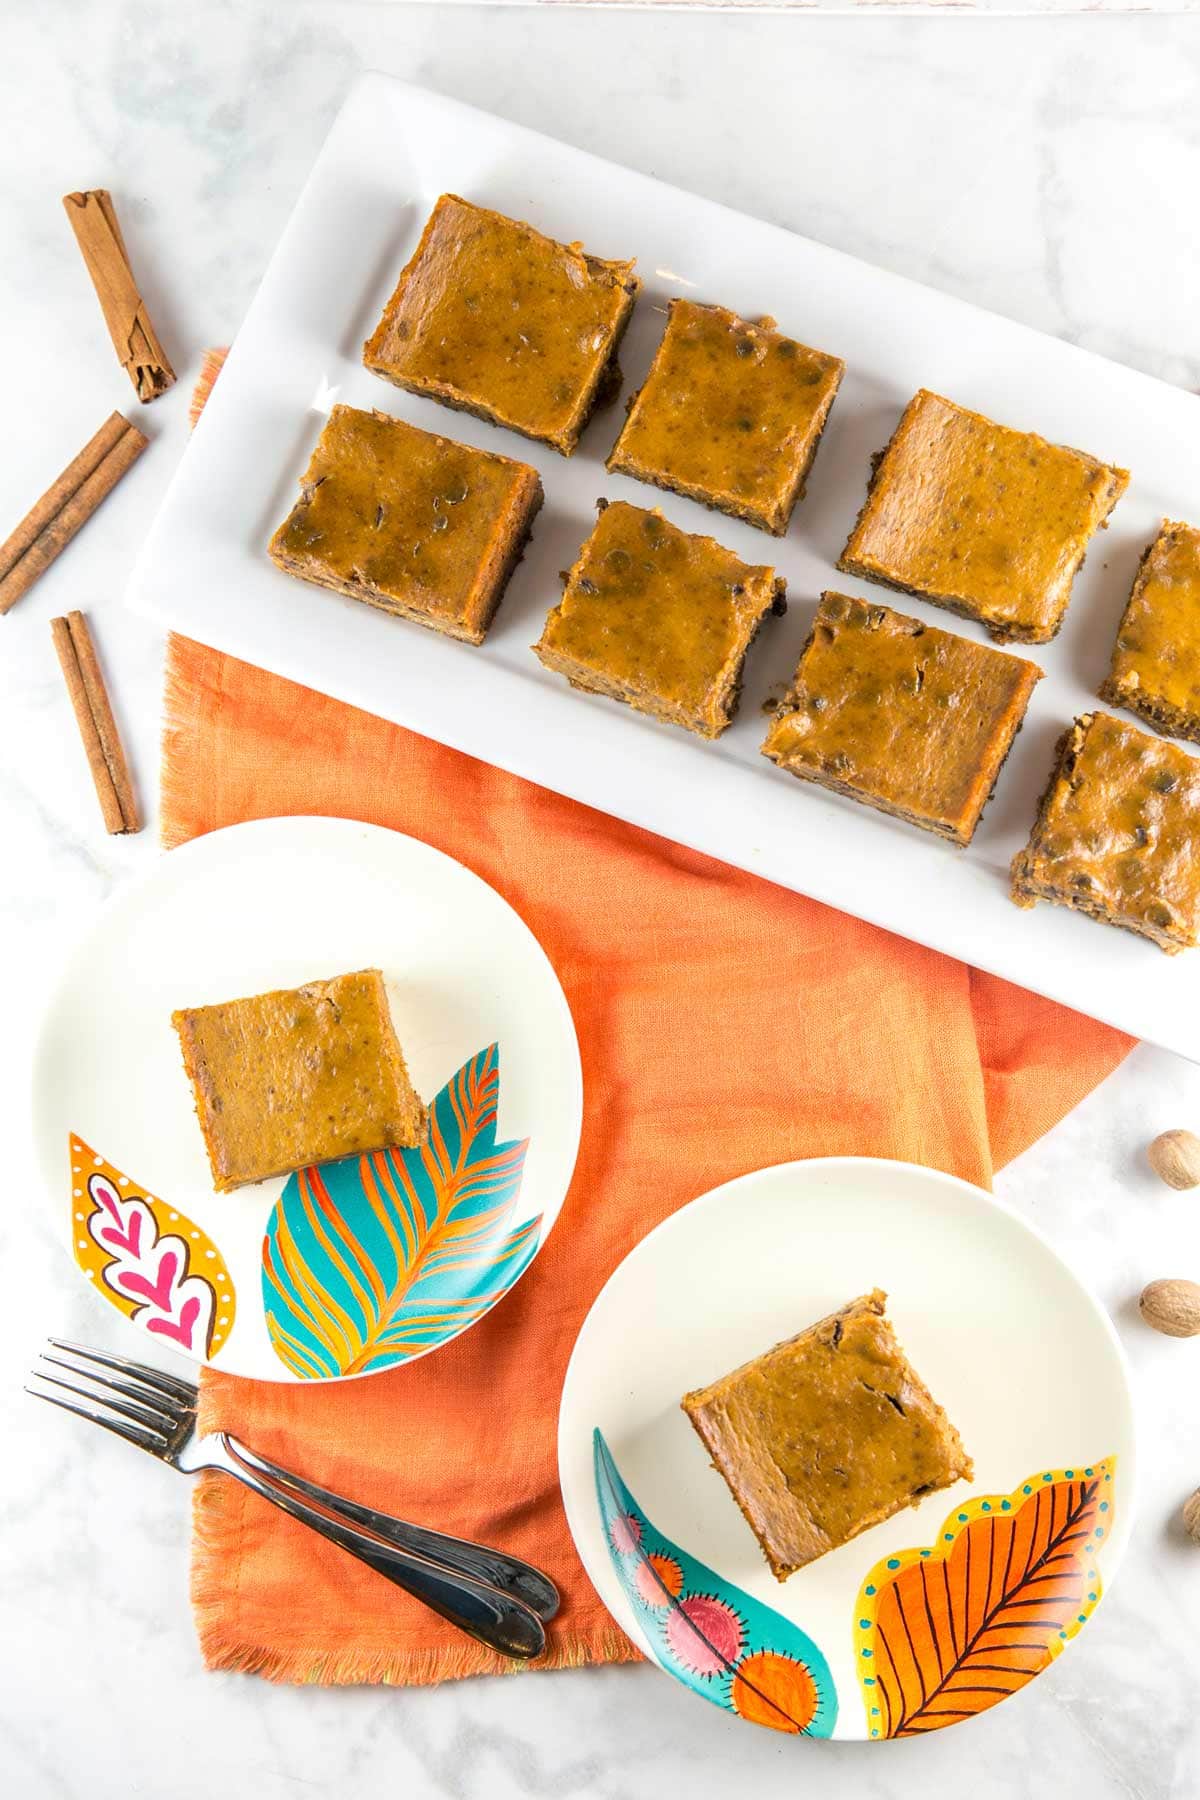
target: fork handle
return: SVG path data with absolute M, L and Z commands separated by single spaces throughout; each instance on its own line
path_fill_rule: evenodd
M 226 1441 L 236 1459 L 399 1548 L 412 1551 L 456 1573 L 477 1579 L 521 1602 L 546 1623 L 555 1616 L 561 1599 L 553 1582 L 542 1571 L 497 1549 L 421 1527 L 348 1499 L 290 1472 L 226 1434 Z
M 542 1621 L 526 1605 L 482 1580 L 438 1565 L 422 1555 L 327 1512 L 294 1489 L 242 1459 L 241 1447 L 220 1433 L 204 1440 L 210 1466 L 222 1468 L 250 1489 L 413 1596 L 450 1623 L 502 1655 L 521 1660 L 540 1654 L 546 1646 Z

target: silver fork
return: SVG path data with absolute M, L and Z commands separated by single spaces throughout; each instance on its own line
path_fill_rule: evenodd
M 222 1431 L 201 1438 L 196 1427 L 198 1389 L 182 1379 L 134 1361 L 52 1338 L 49 1345 L 62 1356 L 43 1351 L 33 1379 L 59 1392 L 27 1387 L 29 1393 L 103 1427 L 186 1475 L 213 1468 L 225 1472 L 397 1585 L 454 1625 L 503 1655 L 522 1660 L 540 1654 L 545 1648 L 544 1623 L 556 1613 L 560 1599 L 552 1581 L 539 1570 L 497 1550 L 420 1527 L 349 1500 L 276 1465 Z M 42 1363 L 64 1373 L 47 1374 Z

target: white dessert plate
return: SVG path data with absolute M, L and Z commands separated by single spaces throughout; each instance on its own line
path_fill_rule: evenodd
M 1049 905 L 1023 913 L 1008 899 L 1007 863 L 1026 838 L 1062 729 L 1095 702 L 1139 556 L 1163 516 L 1194 518 L 1200 493 L 1200 402 L 1196 397 L 793 235 L 418 88 L 372 73 L 356 82 L 317 160 L 147 542 L 131 584 L 131 603 L 162 623 L 528 778 L 937 948 L 1200 1061 L 1200 953 L 1169 960 L 1152 946 Z M 835 573 L 834 566 L 863 500 L 870 462 L 919 386 L 1131 469 L 1131 488 L 1092 547 L 1058 640 L 1028 652 L 1046 671 L 975 841 L 967 852 L 789 777 L 762 758 L 763 703 L 787 684 L 823 588 L 875 595 L 942 627 L 981 635 L 943 611 Z M 645 285 L 621 354 L 627 396 L 646 374 L 671 295 L 688 294 L 755 316 L 770 312 L 788 334 L 844 358 L 848 371 L 804 498 L 783 540 L 603 469 L 623 413 L 620 405 L 597 414 L 573 459 L 384 383 L 361 367 L 361 350 L 439 193 L 452 189 L 607 257 L 635 256 Z M 287 512 L 328 408 L 335 400 L 392 412 L 420 425 L 537 465 L 547 501 L 485 647 L 469 647 L 284 575 L 267 560 L 266 541 Z M 717 743 L 707 743 L 601 698 L 573 692 L 529 651 L 604 495 L 660 508 L 681 528 L 713 534 L 750 562 L 774 562 L 789 584 L 790 616 L 765 628 L 749 662 L 739 719 Z
M 45 1193 L 77 1265 L 98 1294 L 152 1340 L 240 1375 L 283 1381 L 329 1380 L 373 1373 L 436 1351 L 491 1310 L 530 1264 L 558 1216 L 574 1167 L 582 1116 L 581 1063 L 569 1008 L 550 963 L 528 928 L 494 889 L 449 856 L 400 833 L 347 820 L 299 817 L 261 820 L 214 832 L 162 857 L 144 878 L 121 889 L 72 952 L 48 1009 L 34 1059 L 34 1131 Z M 325 1164 L 291 1176 L 216 1194 L 170 1013 L 368 967 L 380 968 L 412 1081 L 431 1110 L 426 1143 Z
M 1109 1319 L 1048 1244 L 1014 1213 L 963 1180 L 908 1164 L 856 1157 L 779 1164 L 724 1184 L 667 1219 L 622 1261 L 589 1311 L 570 1360 L 559 1415 L 559 1469 L 568 1522 L 588 1574 L 615 1619 L 652 1661 L 696 1693 L 742 1719 L 785 1732 L 864 1740 L 920 1735 L 974 1718 L 1041 1675 L 1089 1621 L 1119 1562 L 1130 1528 L 1135 1480 L 1132 1405 L 1124 1357 Z M 912 1365 L 957 1426 L 975 1472 L 776 1582 L 727 1487 L 680 1407 L 680 1400 L 875 1286 L 888 1290 L 888 1313 Z

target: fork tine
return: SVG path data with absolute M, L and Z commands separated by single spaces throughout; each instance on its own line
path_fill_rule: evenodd
M 198 1390 L 194 1385 L 160 1370 L 127 1358 L 104 1353 L 70 1341 L 52 1338 L 48 1340 L 53 1347 L 66 1351 L 119 1373 L 130 1375 L 175 1400 L 194 1405 L 198 1399 Z
M 42 1351 L 39 1362 L 62 1368 L 78 1379 L 121 1395 L 125 1399 L 142 1405 L 159 1414 L 174 1428 L 181 1416 L 194 1411 L 194 1406 L 166 1396 L 144 1384 L 138 1384 L 135 1379 L 118 1381 L 96 1369 L 78 1366 L 73 1362 Z M 90 1395 L 90 1389 L 83 1389 L 84 1395 Z
M 32 1371 L 37 1380 L 62 1389 L 82 1400 L 88 1400 L 105 1407 L 136 1423 L 144 1425 L 166 1441 L 180 1423 L 174 1415 L 139 1405 L 106 1397 L 44 1373 L 39 1367 Z M 116 1386 L 100 1377 L 87 1375 L 56 1359 L 45 1357 L 44 1361 L 51 1362 L 84 1380 L 95 1381 L 111 1388 Z M 129 1400 L 137 1400 L 140 1396 L 130 1395 Z
M 98 1413 L 60 1398 L 56 1395 L 45 1394 L 26 1385 L 25 1391 L 32 1396 L 68 1411 L 90 1422 L 97 1424 L 154 1455 L 160 1456 L 166 1445 L 165 1440 L 160 1444 L 153 1441 L 150 1434 L 118 1419 L 108 1419 Z

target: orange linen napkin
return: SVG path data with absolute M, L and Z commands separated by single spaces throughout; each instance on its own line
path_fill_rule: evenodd
M 263 1453 L 363 1501 L 454 1533 L 495 1542 L 549 1571 L 564 1594 L 544 1667 L 633 1659 L 636 1653 L 602 1608 L 573 1552 L 558 1494 L 555 1454 L 556 1409 L 569 1351 L 594 1295 L 620 1259 L 657 1221 L 714 1185 L 770 1162 L 829 1154 L 865 1153 L 926 1163 L 981 1183 L 1056 1122 L 1121 1061 L 1131 1040 L 1026 992 L 228 657 L 176 638 L 169 644 L 163 802 L 167 844 L 248 818 L 297 812 L 350 816 L 415 834 L 472 867 L 513 905 L 541 940 L 566 990 L 581 1044 L 586 1096 L 581 1150 L 572 1188 L 547 1246 L 513 1293 L 466 1335 L 417 1364 L 355 1383 L 308 1388 L 205 1376 L 204 1425 L 229 1427 Z M 198 1492 L 192 1593 L 206 1663 L 296 1681 L 421 1683 L 510 1667 L 234 1483 L 210 1475 Z

